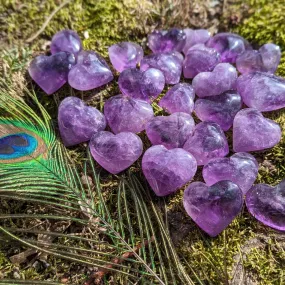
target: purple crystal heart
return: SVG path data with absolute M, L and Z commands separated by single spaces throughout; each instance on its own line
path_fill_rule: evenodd
M 82 49 L 82 43 L 80 38 L 76 32 L 72 30 L 67 30 L 67 29 L 59 32 L 54 35 L 52 39 L 50 47 L 52 55 L 59 52 L 64 51 L 74 54 L 76 57 L 78 54 Z
M 105 102 L 104 109 L 104 113 L 109 126 L 115 134 L 122 132 L 130 132 L 137 133 L 143 131 L 147 122 L 154 116 L 153 110 L 151 105 L 144 101 L 127 97 L 128 96 L 118 95 L 110 98 Z
M 197 168 L 197 164 L 195 158 L 189 153 L 181 148 L 177 148 L 169 150 L 161 145 L 157 145 L 149 148 L 145 153 L 142 160 L 142 169 L 145 176 L 149 184 L 157 196 L 165 196 L 171 194 L 180 188 L 193 178 L 196 172 Z
M 207 185 L 211 186 L 212 185 L 219 181 L 226 180 L 232 181 L 240 187 L 244 195 L 251 188 L 253 184 L 256 179 L 258 172 L 258 164 L 255 158 L 251 154 L 239 152 L 241 153 L 236 153 L 228 158 L 221 158 L 213 159 L 206 164 L 203 169 L 203 177 Z
M 53 55 L 49 56 L 40 55 L 33 59 L 29 67 L 28 71 L 31 77 L 40 87 L 42 89 L 49 95 L 55 92 L 65 84 L 67 80 L 68 73 L 71 68 L 75 63 L 75 58 L 72 54 L 65 52 L 60 52 Z
M 258 220 L 264 224 L 273 228 L 281 231 L 285 231 L 285 180 L 273 187 L 266 184 L 259 184 L 254 186 L 247 192 L 246 199 L 246 205 L 250 213 Z
M 255 108 L 261 111 L 271 111 L 280 109 L 285 108 L 285 80 L 284 78 L 260 72 L 254 72 L 247 74 L 241 75 L 237 80 L 237 89 L 242 98 L 244 103 L 249 107 Z
M 167 30 L 155 31 L 148 35 L 148 45 L 151 50 L 155 53 L 177 51 L 181 52 L 185 44 L 186 39 L 186 35 L 183 30 L 173 28 L 169 30 Z
M 112 80 L 113 80 L 113 75 L 107 63 L 101 56 L 96 53 L 92 51 L 81 51 L 78 55 L 77 59 L 77 63 L 70 71 L 68 75 L 68 81 L 71 87 L 75 88 L 75 89 L 84 91 L 93 89 L 101 86 L 106 84 Z
M 275 72 L 278 66 L 280 61 L 281 55 L 280 47 L 276 45 L 272 44 L 265 44 L 258 50 L 247 50 L 240 55 L 238 57 L 236 61 L 236 66 L 240 73 L 247 73 L 257 71 L 273 73 Z
M 235 152 L 242 152 L 257 151 L 262 150 L 273 147 L 275 145 L 280 141 L 281 137 L 281 130 L 278 124 L 271 120 L 263 117 L 262 113 L 255 109 L 251 108 L 247 108 L 242 110 L 238 112 L 234 119 L 233 126 L 233 148 Z
M 186 41 L 185 45 L 183 49 L 183 52 L 186 56 L 188 49 L 197 44 L 204 44 L 209 40 L 210 36 L 210 34 L 208 30 L 203 29 L 199 29 L 195 30 L 187 28 L 188 29 L 184 29 L 184 33 L 186 34 Z
M 195 125 L 193 118 L 189 114 L 178 112 L 173 114 L 169 116 L 157 116 L 151 119 L 146 125 L 146 133 L 148 137 L 153 145 L 164 145 L 167 149 L 178 148 L 182 148 L 186 141 L 193 132 Z
M 181 76 L 182 70 L 183 56 L 177 52 L 170 52 L 166 53 L 152 54 L 144 57 L 141 62 L 140 67 L 141 70 L 144 71 L 150 68 L 155 68 L 161 70 L 163 73 L 165 78 L 165 82 L 168 84 L 177 84 L 179 81 Z
M 140 99 L 146 101 L 150 103 L 153 99 L 157 98 L 162 91 L 164 87 L 165 83 L 165 79 L 163 74 L 160 70 L 153 68 L 148 69 L 144 72 L 140 70 L 134 68 L 132 69 L 127 69 L 122 72 L 119 77 L 118 81 L 119 87 L 123 94 L 131 97 L 136 99 Z
M 121 72 L 129 68 L 135 68 L 138 63 L 140 62 L 143 57 L 143 50 L 138 44 L 130 42 L 122 42 L 113 45 L 108 48 L 109 56 L 111 62 L 115 69 L 119 72 Z
M 189 137 L 189 138 L 184 145 L 184 149 L 192 154 L 196 158 L 198 165 L 203 165 L 209 162 L 212 158 L 223 157 L 229 153 L 229 149 L 226 137 L 225 137 L 224 133 L 219 125 L 213 122 L 202 122 L 197 124 L 194 131 L 193 135 Z
M 236 81 L 238 77 L 236 69 L 231 64 L 227 63 L 221 63 L 216 66 L 212 72 L 202 72 L 196 75 L 193 80 L 192 84 L 196 94 L 201 98 L 218 95 L 226 91 L 235 89 Z
M 197 74 L 201 72 L 212 71 L 215 67 L 220 61 L 220 54 L 214 49 L 206 47 L 204 44 L 197 44 L 189 49 L 188 49 L 183 65 L 183 73 L 185 78 L 194 78 Z
M 209 40 L 206 44 L 208 47 L 216 49 L 221 55 L 221 61 L 224 62 L 234 63 L 236 62 L 236 58 L 246 50 L 251 49 L 252 49 L 250 45 L 247 40 L 236 34 L 230 33 L 219 33 L 217 34 L 211 38 Z
M 196 224 L 204 231 L 213 237 L 221 233 L 232 221 L 239 213 L 241 211 L 243 200 L 242 192 L 237 185 L 230 181 L 221 181 L 209 187 L 205 184 L 201 182 L 195 182 L 190 184 L 184 193 L 183 204 L 186 211 Z
M 143 144 L 140 138 L 136 134 L 129 132 L 123 132 L 116 135 L 106 131 L 101 131 L 92 136 L 89 146 L 91 153 L 93 157 L 101 166 L 112 174 L 116 174 L 124 170 L 133 164 L 141 155 L 143 151 Z
M 104 115 L 100 111 L 93 107 L 87 106 L 81 99 L 74 97 L 66 97 L 60 104 L 58 112 L 58 123 L 61 137 L 65 146 L 72 146 L 84 142 L 89 141 L 93 134 L 94 134 L 105 129 L 106 125 L 106 121 Z
M 220 95 L 208 97 L 201 99 L 196 100 L 195 105 L 195 112 L 198 118 L 202 121 L 211 121 L 216 123 L 220 125 L 223 130 L 226 131 L 230 129 L 233 123 L 234 118 L 237 113 L 242 107 L 242 103 L 241 96 L 235 91 L 227 91 Z
M 190 84 L 186 83 L 178 83 L 170 89 L 160 101 L 158 105 L 163 108 L 169 113 L 182 112 L 190 114 L 193 112 L 194 106 L 194 101 L 195 95 L 194 90 Z

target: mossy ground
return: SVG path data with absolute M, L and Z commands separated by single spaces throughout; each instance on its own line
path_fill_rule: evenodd
M 56 127 L 57 106 L 62 98 L 71 94 L 82 97 L 90 104 L 102 109 L 104 100 L 109 97 L 118 93 L 118 87 L 115 81 L 95 93 L 75 91 L 66 86 L 52 96 L 45 96 L 42 91 L 31 82 L 25 71 L 29 60 L 36 54 L 46 52 L 50 38 L 56 32 L 64 28 L 75 29 L 81 37 L 85 48 L 96 50 L 107 58 L 107 47 L 116 42 L 126 40 L 135 41 L 145 46 L 146 34 L 155 27 L 181 26 L 204 27 L 213 31 L 229 29 L 239 33 L 254 44 L 259 45 L 269 42 L 273 42 L 280 45 L 281 49 L 285 52 L 285 25 L 284 0 L 270 0 L 226 1 L 228 5 L 215 4 L 210 0 L 199 0 L 191 1 L 177 0 L 173 1 L 163 0 L 150 2 L 146 0 L 127 0 L 119 1 L 113 0 L 85 1 L 75 0 L 70 2 L 55 15 L 41 34 L 29 45 L 25 41 L 38 31 L 45 20 L 62 1 L 53 0 L 45 1 L 34 0 L 28 1 L 4 0 L 0 8 L 0 34 L 3 39 L 1 45 L 4 49 L 1 53 L 1 74 L 17 91 L 15 96 L 20 95 L 24 86 L 30 88 L 34 87 L 41 101 L 53 118 Z M 207 284 L 284 284 L 285 256 L 285 238 L 282 234 L 263 226 L 250 216 L 245 208 L 229 227 L 218 238 L 209 238 L 199 230 L 186 214 L 181 204 L 183 190 L 168 199 L 168 219 L 174 243 L 181 257 L 188 266 L 189 274 L 193 276 L 193 271 Z M 279 123 L 283 131 L 283 140 L 272 149 L 256 155 L 260 163 L 258 182 L 276 184 L 285 177 L 285 111 L 264 114 Z M 13 277 L 14 270 L 19 271 L 21 278 L 37 280 L 48 280 L 53 273 L 53 280 L 57 280 L 70 270 L 65 262 L 50 258 L 52 273 L 32 267 L 19 269 L 9 261 L 8 257 L 23 248 L 14 246 L 14 251 L 9 245 L 0 243 L 0 277 Z M 84 159 L 85 145 L 69 150 L 70 157 L 79 166 Z M 282 61 L 278 70 L 278 75 L 285 76 L 285 54 L 283 53 Z M 105 176 L 105 184 L 113 184 L 112 175 Z M 201 181 L 201 171 L 197 171 L 196 179 Z M 139 163 L 132 168 L 139 173 Z M 158 107 L 154 106 L 157 114 L 162 112 Z M 142 134 L 143 141 L 148 144 L 146 137 Z M 85 270 L 79 273 L 84 279 Z M 80 282 L 80 278 L 72 284 Z

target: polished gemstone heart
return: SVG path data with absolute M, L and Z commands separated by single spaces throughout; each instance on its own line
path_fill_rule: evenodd
M 155 53 L 177 51 L 181 52 L 185 44 L 186 39 L 186 35 L 183 30 L 177 29 L 178 28 L 173 28 L 169 30 L 154 31 L 148 35 L 148 45 L 151 50 Z
M 178 83 L 169 90 L 168 91 L 162 99 L 160 100 L 159 105 L 163 108 L 169 113 L 182 112 L 190 114 L 193 112 L 194 106 L 194 101 L 195 95 L 193 87 L 189 84 L 187 83 Z
M 238 78 L 236 69 L 231 64 L 227 63 L 221 63 L 216 66 L 212 72 L 202 72 L 195 76 L 192 83 L 194 89 L 196 94 L 201 98 L 218 95 L 226 91 L 235 89 L 236 83 L 237 78 Z
M 267 73 L 257 72 L 241 75 L 237 80 L 237 89 L 242 98 L 244 103 L 249 107 L 255 108 L 262 112 L 267 111 L 271 111 L 280 109 L 285 108 L 285 79 L 281 77 L 275 76 Z
M 208 30 L 202 29 L 197 29 L 195 30 L 188 28 L 183 30 L 186 35 L 186 41 L 185 45 L 183 49 L 183 52 L 186 56 L 188 49 L 197 44 L 202 44 L 206 43 L 209 39 L 210 38 L 210 34 Z
M 146 102 L 142 100 L 135 99 L 122 95 L 118 95 L 110 98 L 105 102 L 104 109 L 104 113 L 108 124 L 114 133 L 125 132 L 130 132 L 137 133 L 143 131 L 147 122 L 154 116 L 153 110 L 151 105 Z
M 80 38 L 76 32 L 75 31 L 66 29 L 58 32 L 52 37 L 50 48 L 51 49 L 51 53 L 54 54 L 59 52 L 64 51 L 74 54 L 76 56 L 82 49 L 82 43 Z
M 60 88 L 66 83 L 69 71 L 75 63 L 75 58 L 72 54 L 65 52 L 60 52 L 50 56 L 46 56 L 42 55 L 35 57 L 30 64 L 28 71 L 33 80 L 49 95 L 55 92 Z
M 237 57 L 236 64 L 238 71 L 242 73 L 247 73 L 251 72 L 258 71 L 273 73 L 275 72 L 278 66 L 280 61 L 281 55 L 280 47 L 274 44 L 265 44 L 258 50 L 247 50 Z
M 239 213 L 241 211 L 243 200 L 242 192 L 237 185 L 230 181 L 221 181 L 209 187 L 205 184 L 201 182 L 195 182 L 190 184 L 184 193 L 183 204 L 186 211 L 196 224 L 204 231 L 213 237 L 221 233 L 232 221 Z
M 203 72 L 212 71 L 215 67 L 220 61 L 220 54 L 214 49 L 206 47 L 204 44 L 197 44 L 188 49 L 183 66 L 183 73 L 185 78 L 194 78 L 198 73 Z
M 248 192 L 246 196 L 246 205 L 250 213 L 257 219 L 264 224 L 273 228 L 281 231 L 285 231 L 285 180 L 274 187 L 266 184 L 258 184 L 252 187 Z
M 106 84 L 112 80 L 113 80 L 113 75 L 108 65 L 104 59 L 98 54 L 92 51 L 81 51 L 78 55 L 77 59 L 77 63 L 70 71 L 68 75 L 68 81 L 71 87 L 75 88 L 75 89 L 84 91 L 93 89 L 101 86 Z
M 165 79 L 163 74 L 160 70 L 153 68 L 148 69 L 144 72 L 137 69 L 133 68 L 131 69 L 127 69 L 122 72 L 119 77 L 118 81 L 119 87 L 123 94 L 131 97 L 136 99 L 140 99 L 146 101 L 150 103 L 153 99 L 157 98 L 162 91 L 165 85 Z
M 192 154 L 196 158 L 198 165 L 203 165 L 209 162 L 212 158 L 223 157 L 227 155 L 229 151 L 228 143 L 223 131 L 219 125 L 213 122 L 202 122 L 197 124 L 194 131 L 193 135 L 189 137 L 189 138 L 184 145 L 184 149 Z
M 64 99 L 60 104 L 58 112 L 58 123 L 61 136 L 63 142 L 65 146 L 72 146 L 84 142 L 89 141 L 93 134 L 94 134 L 105 129 L 106 125 L 106 121 L 104 115 L 100 111 L 93 107 L 88 106 L 80 99 L 76 97 L 71 96 Z
M 247 40 L 246 40 L 242 37 L 236 34 L 230 33 L 219 33 L 217 34 L 211 38 L 209 40 L 206 44 L 209 47 L 216 49 L 221 55 L 221 62 L 225 62 L 234 63 L 236 62 L 236 58 L 246 50 L 251 49 L 252 49 L 250 45 Z
M 242 110 L 238 112 L 234 119 L 233 126 L 233 148 L 235 152 L 240 152 L 257 151 L 267 149 L 272 147 L 280 141 L 281 137 L 281 130 L 278 124 L 271 120 L 263 117 L 262 113 L 255 109 L 251 108 L 247 108 Z
M 163 73 L 165 78 L 165 82 L 168 84 L 177 84 L 179 81 L 181 76 L 182 70 L 183 56 L 177 52 L 170 52 L 166 53 L 152 54 L 144 57 L 141 62 L 140 67 L 141 70 L 144 71 L 150 68 L 155 68 L 161 70 Z
M 182 148 L 186 141 L 193 132 L 195 125 L 193 118 L 187 113 L 178 112 L 173 114 L 169 116 L 157 116 L 151 119 L 146 125 L 146 133 L 148 137 L 153 145 L 164 145 L 167 149 L 178 148 Z
M 136 134 L 129 132 L 122 132 L 116 135 L 110 132 L 105 131 L 101 131 L 92 136 L 91 140 L 89 145 L 91 153 L 93 157 L 101 166 L 112 174 L 116 174 L 124 170 L 133 164 L 141 155 L 143 151 L 143 144 L 140 138 Z
M 115 69 L 120 72 L 124 71 L 126 69 L 131 68 L 135 68 L 138 63 L 140 62 L 143 57 L 143 49 L 138 44 L 131 42 L 123 42 L 112 45 L 108 48 L 109 56 L 111 62 Z
M 220 125 L 223 130 L 225 131 L 229 130 L 233 123 L 234 118 L 237 113 L 241 108 L 242 104 L 241 96 L 235 91 L 227 91 L 222 94 L 215 96 L 207 97 L 200 99 L 196 100 L 195 105 L 195 112 L 198 118 L 202 121 L 211 121 L 216 123 Z
M 161 145 L 157 145 L 149 148 L 145 153 L 142 160 L 142 169 L 145 176 L 148 182 L 153 190 L 157 196 L 165 196 L 171 194 L 180 188 L 192 179 L 196 172 L 197 168 L 197 164 L 195 158 L 189 153 L 181 148 L 177 148 L 169 150 Z
M 241 153 L 236 153 L 228 158 L 219 158 L 213 159 L 204 166 L 203 171 L 203 177 L 207 185 L 211 186 L 212 185 L 219 181 L 228 180 L 233 182 L 238 185 L 244 194 L 251 188 L 253 184 L 256 179 L 258 172 L 258 164 L 255 158 L 251 154 L 239 152 Z

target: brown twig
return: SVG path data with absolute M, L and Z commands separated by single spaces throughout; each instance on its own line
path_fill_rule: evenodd
M 100 283 L 105 275 L 111 270 L 108 269 L 113 267 L 113 266 L 109 264 L 107 264 L 103 266 L 105 267 L 100 269 L 98 269 L 100 270 L 92 274 L 91 275 L 89 278 L 83 285 L 89 285 L 96 284 L 96 285 L 100 284 Z M 147 246 L 149 243 L 154 241 L 154 237 L 151 237 L 151 239 L 142 243 L 138 244 L 133 250 L 134 251 L 124 253 L 121 257 L 114 258 L 112 261 L 112 263 L 120 264 L 125 261 L 125 260 L 134 256 L 134 253 L 139 251 L 143 246 Z
M 71 2 L 73 0 L 68 0 L 66 1 L 65 1 L 56 8 L 49 16 L 43 24 L 41 28 L 33 35 L 28 39 L 27 38 L 26 42 L 29 43 L 36 39 L 44 30 L 50 21 L 58 11 Z

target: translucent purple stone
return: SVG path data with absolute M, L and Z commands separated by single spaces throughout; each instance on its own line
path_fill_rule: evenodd
M 108 124 L 112 130 L 116 134 L 122 132 L 130 132 L 137 133 L 143 131 L 147 122 L 154 116 L 152 106 L 143 100 L 135 99 L 122 95 L 117 95 L 110 98 L 105 102 L 104 109 L 104 114 L 106 118 Z
M 252 187 L 248 192 L 246 196 L 246 205 L 250 213 L 257 219 L 264 224 L 273 228 L 281 231 L 285 231 L 285 180 L 273 187 L 266 184 L 259 184 Z
M 210 38 L 208 42 L 206 44 L 208 47 L 216 49 L 221 55 L 221 61 L 224 62 L 235 63 L 238 56 L 248 49 L 251 49 L 251 47 L 247 40 L 246 40 L 242 37 L 236 34 L 230 33 L 219 33 L 214 36 Z
M 175 28 L 171 28 L 173 29 L 167 30 L 155 31 L 148 35 L 148 44 L 149 48 L 154 52 L 152 53 L 159 53 L 166 52 L 177 51 L 181 52 L 185 44 L 186 40 L 186 35 L 183 30 Z
M 103 131 L 95 134 L 92 137 L 89 145 L 91 153 L 94 159 L 105 169 L 112 174 L 116 174 L 124 170 L 133 164 L 141 155 L 143 151 L 143 144 L 140 138 L 136 134 L 129 132 L 123 132 L 116 135 L 110 132 Z
M 142 161 L 142 168 L 144 175 L 152 189 L 157 196 L 165 196 L 173 193 L 184 185 L 192 179 L 196 172 L 197 168 L 197 164 L 195 158 L 189 153 L 181 148 L 177 148 L 169 150 L 161 145 L 157 145 L 149 148 L 144 154 Z
M 181 54 L 174 52 L 170 52 L 168 53 L 152 54 L 144 57 L 141 62 L 140 67 L 141 70 L 144 71 L 150 68 L 155 68 L 161 70 L 163 73 L 165 78 L 165 82 L 168 84 L 177 84 L 180 80 L 182 69 L 183 56 Z
M 221 233 L 232 221 L 240 212 L 242 207 L 243 201 L 242 191 L 240 189 L 237 185 L 230 181 L 221 181 L 209 187 L 205 184 L 201 182 L 195 182 L 190 184 L 184 192 L 183 204 L 186 211 L 196 224 L 204 231 L 213 237 Z
M 196 94 L 201 98 L 218 95 L 226 91 L 235 89 L 236 85 L 236 81 L 238 77 L 236 69 L 231 64 L 227 63 L 219 63 L 212 72 L 202 72 L 196 75 L 193 80 L 192 84 Z
M 157 98 L 162 91 L 165 85 L 165 79 L 163 74 L 160 70 L 153 68 L 148 69 L 144 72 L 137 69 L 133 68 L 131 69 L 127 69 L 122 72 L 119 77 L 118 81 L 119 87 L 123 94 L 129 96 L 133 98 L 144 100 L 150 103 L 153 99 Z
M 247 73 L 257 71 L 272 73 L 276 71 L 278 66 L 280 62 L 281 54 L 280 47 L 276 45 L 272 44 L 265 44 L 258 50 L 247 50 L 237 57 L 236 64 L 238 70 L 242 73 Z
M 106 121 L 104 115 L 100 111 L 93 107 L 88 106 L 80 99 L 76 97 L 67 97 L 60 103 L 58 113 L 58 122 L 60 134 L 63 142 L 65 146 L 71 146 L 76 145 L 83 142 L 89 141 L 93 134 L 94 134 L 105 129 L 106 125 Z
M 183 65 L 183 73 L 185 78 L 194 78 L 197 74 L 201 72 L 212 71 L 215 67 L 220 61 L 220 55 L 215 49 L 206 47 L 204 44 L 197 44 L 188 49 Z
M 64 85 L 67 81 L 68 73 L 71 68 L 75 63 L 75 59 L 74 55 L 66 52 L 60 52 L 50 56 L 46 56 L 42 55 L 35 57 L 30 64 L 28 71 L 31 77 L 47 94 L 51 94 L 55 92 Z
M 138 44 L 131 42 L 120 42 L 122 43 L 115 44 L 111 46 L 108 48 L 110 60 L 115 69 L 119 72 L 121 72 L 129 68 L 135 68 L 138 63 L 140 62 L 143 57 L 143 49 Z
M 99 87 L 106 84 L 112 80 L 113 80 L 113 75 L 108 65 L 104 59 L 98 54 L 92 51 L 81 51 L 78 55 L 77 59 L 77 63 L 70 71 L 68 75 L 68 82 L 70 86 L 78 90 L 83 90 L 81 91 L 90 90 Z
M 193 29 L 188 28 L 183 30 L 186 35 L 186 41 L 185 45 L 183 49 L 183 52 L 186 56 L 188 49 L 197 44 L 202 44 L 206 43 L 209 39 L 210 38 L 210 34 L 208 30 L 202 29 L 193 30 Z
M 198 118 L 202 121 L 211 121 L 219 124 L 221 128 L 225 131 L 229 130 L 231 128 L 235 116 L 242 106 L 242 102 L 241 97 L 236 91 L 227 91 L 220 95 L 208 97 L 196 100 L 195 105 L 195 112 Z
M 262 113 L 255 109 L 252 108 L 242 109 L 242 110 L 238 112 L 234 119 L 233 126 L 233 148 L 235 152 L 242 152 L 257 151 L 267 149 L 272 147 L 280 141 L 281 137 L 281 130 L 278 124 L 271 120 L 263 117 Z
M 193 87 L 190 84 L 186 83 L 178 83 L 169 90 L 167 92 L 163 98 L 160 101 L 158 105 L 163 108 L 169 113 L 182 112 L 190 114 L 193 112 L 194 108 L 194 101 L 195 95 Z
M 60 31 L 53 36 L 51 43 L 50 50 L 51 48 L 51 53 L 54 54 L 59 52 L 64 51 L 71 53 L 77 56 L 78 54 L 82 49 L 82 43 L 80 38 L 78 35 L 75 31 L 66 29 L 67 30 L 64 30 Z
M 221 128 L 218 124 L 211 122 L 202 122 L 197 124 L 194 131 L 193 135 L 187 140 L 183 148 L 187 151 L 191 153 L 196 159 L 198 165 L 203 165 L 209 162 L 212 158 L 223 157 L 229 153 L 229 149 L 228 145 L 227 140 Z
M 219 158 L 213 159 L 204 166 L 203 171 L 203 177 L 207 185 L 210 186 L 214 184 L 219 181 L 228 180 L 233 182 L 238 185 L 245 195 L 252 186 L 256 179 L 258 172 L 258 164 L 255 158 L 251 154 L 240 152 L 235 154 L 228 158 Z
M 178 148 L 182 148 L 186 141 L 193 132 L 195 125 L 193 118 L 188 114 L 179 112 L 181 113 L 174 113 L 169 116 L 157 116 L 151 119 L 146 125 L 146 133 L 148 137 L 153 145 L 164 145 L 167 149 Z
M 285 107 L 285 79 L 277 76 L 265 73 L 259 72 L 255 72 L 253 73 L 245 74 L 240 76 L 237 81 L 237 89 L 242 98 L 244 103 L 249 107 L 255 108 L 261 111 L 271 111 L 281 109 Z

